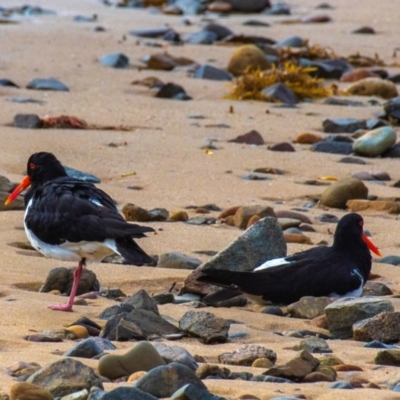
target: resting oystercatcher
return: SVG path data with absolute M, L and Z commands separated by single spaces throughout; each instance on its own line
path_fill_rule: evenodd
M 65 261 L 79 261 L 78 266 L 74 273 L 74 278 L 69 300 L 65 305 L 53 305 L 49 306 L 52 310 L 71 311 L 83 269 L 87 261 L 100 261 L 109 255 L 116 253 L 125 258 L 130 263 L 138 266 L 154 261 L 135 242 L 133 238 L 145 237 L 145 233 L 155 231 L 150 227 L 144 227 L 126 222 L 118 212 L 115 204 L 110 196 L 90 183 L 68 177 L 63 166 L 53 154 L 46 152 L 39 152 L 30 156 L 27 165 L 27 175 L 7 199 L 5 205 L 9 204 L 25 189 L 30 186 L 25 195 L 25 208 L 24 225 L 26 234 L 32 246 L 45 256 Z
M 205 269 L 201 271 L 204 275 L 200 276 L 197 280 L 227 288 L 233 291 L 239 291 L 262 303 L 268 301 L 279 304 L 290 304 L 305 296 L 312 296 L 345 297 L 350 296 L 359 297 L 370 273 L 372 260 L 370 250 L 380 256 L 380 251 L 363 232 L 364 220 L 358 213 L 350 213 L 340 218 L 334 236 L 334 241 L 332 247 L 317 247 L 282 258 L 270 260 L 250 272 L 241 272 L 229 270 Z

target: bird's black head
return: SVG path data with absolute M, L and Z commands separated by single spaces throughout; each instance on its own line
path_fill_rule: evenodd
M 364 223 L 362 216 L 356 213 L 349 213 L 342 217 L 338 223 L 336 229 L 334 236 L 334 242 L 333 246 L 339 249 L 346 249 L 355 254 L 359 254 L 357 250 L 361 248 L 367 248 L 378 255 L 381 255 L 378 249 L 364 233 L 363 229 Z
M 52 153 L 44 152 L 39 152 L 31 155 L 28 160 L 27 165 L 27 174 L 30 179 L 31 185 L 34 186 L 41 184 L 59 177 L 67 176 L 64 168 L 56 157 Z

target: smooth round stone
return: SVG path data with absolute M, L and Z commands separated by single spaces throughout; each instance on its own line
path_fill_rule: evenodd
M 298 36 L 293 36 L 286 38 L 281 41 L 277 42 L 275 46 L 278 47 L 294 47 L 298 48 L 303 47 L 304 43 L 304 39 Z
M 297 227 L 300 225 L 302 221 L 298 220 L 300 219 L 286 218 L 278 218 L 278 222 L 283 230 L 293 227 Z
M 228 71 L 235 76 L 238 76 L 249 70 L 255 70 L 259 69 L 261 70 L 265 70 L 270 68 L 270 64 L 262 50 L 258 47 L 254 45 L 251 44 L 238 47 L 233 53 L 227 67 Z
M 365 165 L 366 163 L 365 161 L 359 158 L 348 156 L 347 157 L 343 157 L 337 162 L 341 163 L 356 164 L 362 165 Z
M 364 156 L 371 157 L 376 157 L 380 155 L 392 147 L 396 143 L 397 137 L 396 131 L 391 127 L 382 127 L 368 132 L 361 137 L 356 140 L 353 144 L 353 151 L 357 154 Z
M 36 78 L 38 79 L 34 79 L 28 83 L 27 88 L 30 89 L 43 90 L 64 91 L 69 91 L 69 88 L 64 84 L 56 79 L 52 78 L 46 79 Z
M 262 313 L 267 314 L 278 316 L 282 316 L 284 315 L 282 309 L 278 306 L 266 306 L 262 311 Z
M 128 351 L 125 354 L 121 355 L 108 354 L 101 358 L 98 365 L 99 374 L 110 379 L 115 379 L 124 376 L 128 376 L 135 372 L 142 371 L 149 371 L 154 368 L 160 366 L 165 365 L 164 361 L 152 344 L 146 341 L 141 341 L 136 344 Z
M 118 68 L 124 68 L 128 66 L 129 62 L 129 58 L 125 55 L 122 53 L 116 53 L 112 54 L 107 54 L 99 58 L 101 59 L 99 60 L 101 64 L 109 67 Z
M 247 12 L 256 13 L 261 11 L 268 7 L 272 7 L 271 6 L 270 0 L 224 0 L 231 5 L 234 11 L 243 12 Z

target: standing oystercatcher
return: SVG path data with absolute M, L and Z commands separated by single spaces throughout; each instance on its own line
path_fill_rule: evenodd
M 228 288 L 234 291 L 240 291 L 260 302 L 269 301 L 280 304 L 290 304 L 305 296 L 319 296 L 342 297 L 352 296 L 359 297 L 370 273 L 372 263 L 370 250 L 380 256 L 380 251 L 363 232 L 363 219 L 358 213 L 349 213 L 341 218 L 337 226 L 334 236 L 334 241 L 332 247 L 317 247 L 282 258 L 270 260 L 250 272 L 241 272 L 229 270 L 205 269 L 201 271 L 204 275 L 200 276 L 197 280 L 204 282 Z
M 122 256 L 130 263 L 138 266 L 154 261 L 135 242 L 133 238 L 145 237 L 144 233 L 155 231 L 151 228 L 127 223 L 118 212 L 114 201 L 104 192 L 92 184 L 68 177 L 62 165 L 52 153 L 40 152 L 30 156 L 27 165 L 27 175 L 4 203 L 9 204 L 25 189 L 30 186 L 25 196 L 25 208 L 24 225 L 27 236 L 31 244 L 45 256 L 65 261 L 79 261 L 78 266 L 74 273 L 74 278 L 69 300 L 65 305 L 53 305 L 49 306 L 52 310 L 71 311 L 76 293 L 82 273 L 86 261 L 100 261 L 109 255 L 116 253 Z

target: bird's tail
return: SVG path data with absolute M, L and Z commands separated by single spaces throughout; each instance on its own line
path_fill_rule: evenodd
M 123 257 L 131 264 L 138 266 L 140 266 L 144 264 L 148 264 L 153 262 L 153 258 L 151 257 L 142 249 L 139 246 L 131 237 L 124 237 L 115 240 L 116 248 L 117 252 Z
M 197 280 L 203 282 L 235 290 L 240 290 L 244 292 L 256 295 L 263 295 L 268 284 L 268 276 L 265 272 L 261 273 L 249 272 L 242 272 L 229 270 L 209 269 L 203 269 L 202 271 L 203 275 L 197 278 Z

